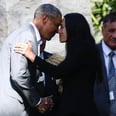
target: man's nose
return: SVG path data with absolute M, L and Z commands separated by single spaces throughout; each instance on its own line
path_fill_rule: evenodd
M 112 38 L 116 39 L 116 31 L 112 34 Z
M 116 29 L 113 35 L 114 38 L 116 38 Z

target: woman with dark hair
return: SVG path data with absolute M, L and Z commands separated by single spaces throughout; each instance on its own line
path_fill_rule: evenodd
M 78 13 L 70 13 L 66 15 L 65 15 L 60 28 L 59 31 L 60 41 L 62 42 L 66 42 L 66 56 L 64 60 L 57 66 L 51 64 L 46 62 L 39 57 L 35 54 L 33 52 L 30 43 L 26 44 L 20 44 L 15 47 L 15 51 L 24 55 L 36 65 L 38 65 L 38 68 L 42 71 L 49 75 L 54 77 L 55 78 L 61 78 L 63 82 L 63 91 L 61 100 L 57 114 L 59 116 L 98 116 L 98 114 L 94 101 L 93 91 L 94 87 L 94 83 L 97 77 L 99 81 L 101 77 L 101 65 L 96 45 L 94 39 L 91 34 L 90 30 L 89 25 L 84 16 Z

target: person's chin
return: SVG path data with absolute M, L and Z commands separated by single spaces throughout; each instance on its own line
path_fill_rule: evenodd
M 112 50 L 116 50 L 116 43 L 113 43 L 109 45 Z

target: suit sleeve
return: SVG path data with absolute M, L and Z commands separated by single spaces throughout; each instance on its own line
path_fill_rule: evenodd
M 67 58 L 58 65 L 57 66 L 47 62 L 41 59 L 40 57 L 36 56 L 34 63 L 34 64 L 38 66 L 39 70 L 43 71 L 44 72 L 50 76 L 53 76 L 55 78 L 59 78 L 64 77 L 68 78 L 68 77 L 72 76 L 73 73 L 77 72 L 82 68 L 83 68 L 84 65 L 88 65 L 87 63 L 89 62 L 84 62 L 83 59 L 85 56 L 82 56 L 83 54 L 78 53 L 73 55 L 72 53 L 72 56 Z
M 63 61 L 58 65 L 56 66 L 49 63 L 41 59 L 40 57 L 36 56 L 34 63 L 36 65 L 37 65 L 40 70 L 44 72 L 50 76 L 53 76 L 55 78 L 64 78 L 73 77 L 71 76 L 75 73 L 78 73 L 78 75 L 80 70 L 84 70 L 84 68 L 89 67 L 90 67 L 90 64 L 94 66 L 95 66 L 93 61 L 95 60 L 95 55 L 94 50 L 90 49 L 92 48 L 87 46 L 89 45 L 85 44 L 85 46 L 81 46 L 75 51 L 77 52 L 72 52 L 72 54 L 64 59 L 64 61 Z

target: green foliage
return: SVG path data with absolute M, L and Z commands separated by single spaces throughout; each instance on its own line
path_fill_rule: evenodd
M 116 0 L 112 0 L 112 2 L 110 2 L 110 5 L 112 9 L 110 10 L 112 11 L 116 11 Z
M 91 0 L 92 6 L 92 14 L 91 14 L 94 30 L 95 28 L 95 33 L 99 33 L 97 32 L 101 31 L 101 29 L 102 21 L 105 15 L 112 11 L 112 7 L 115 7 L 116 9 L 116 7 L 113 2 L 116 2 L 116 0 Z

